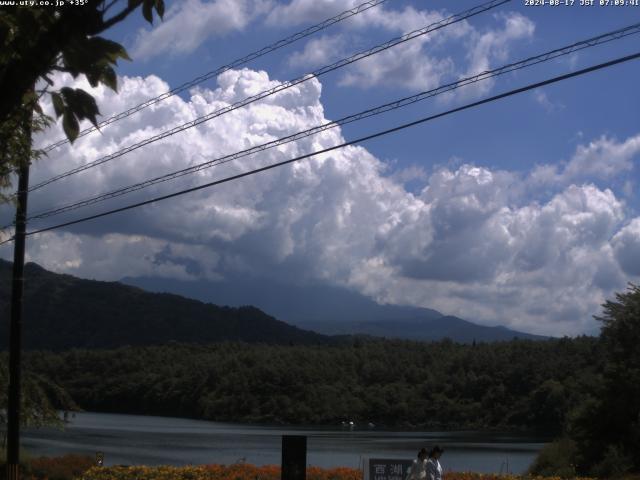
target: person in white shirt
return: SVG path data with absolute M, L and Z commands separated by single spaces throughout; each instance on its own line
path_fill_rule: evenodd
M 407 476 L 406 476 L 405 480 L 426 480 L 426 461 L 428 453 L 427 448 L 423 448 L 418 452 L 417 459 L 414 459 L 412 465 L 409 467 Z
M 442 480 L 442 468 L 439 462 L 440 455 L 445 451 L 436 445 L 429 452 L 428 459 L 426 463 L 426 480 Z

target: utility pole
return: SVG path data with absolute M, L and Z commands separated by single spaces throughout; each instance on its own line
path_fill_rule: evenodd
M 21 378 L 22 317 L 23 305 L 24 270 L 26 234 L 26 222 L 29 176 L 30 148 L 26 157 L 19 168 L 19 174 L 15 226 L 11 310 L 10 333 L 8 416 L 7 443 L 7 480 L 19 480 L 20 476 L 19 469 Z M 31 142 L 31 115 L 28 115 L 24 126 L 26 138 Z

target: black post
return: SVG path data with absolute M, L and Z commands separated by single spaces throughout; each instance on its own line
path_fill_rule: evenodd
M 306 480 L 306 464 L 307 442 L 306 436 L 288 435 L 283 435 L 282 440 L 282 461 L 281 480 Z
M 20 167 L 18 184 L 14 249 L 10 333 L 9 382 L 8 413 L 7 448 L 7 480 L 19 480 L 20 409 L 21 377 L 21 339 L 23 300 L 24 268 L 26 229 L 26 221 L 29 175 L 29 159 Z

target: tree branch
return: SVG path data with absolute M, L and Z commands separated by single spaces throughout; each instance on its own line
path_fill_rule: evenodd
M 101 30 L 91 33 L 94 34 L 100 33 L 123 20 L 131 13 L 139 7 L 139 3 L 130 5 L 119 13 L 118 14 L 103 22 L 101 26 Z
M 49 91 L 49 87 L 48 86 L 41 90 L 37 90 L 36 93 L 38 93 L 37 101 L 38 101 Z

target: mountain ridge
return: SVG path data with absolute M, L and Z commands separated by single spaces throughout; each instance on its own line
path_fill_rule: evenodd
M 168 293 L 154 293 L 120 283 L 81 279 L 70 275 L 53 273 L 32 262 L 25 265 L 25 282 L 23 344 L 25 349 L 63 350 L 73 348 L 112 348 L 127 345 L 133 346 L 158 345 L 172 342 L 195 343 L 211 343 L 229 341 L 240 341 L 250 343 L 288 344 L 330 344 L 333 340 L 327 336 L 304 330 L 281 321 L 252 306 L 235 307 L 222 307 Z M 11 281 L 11 263 L 0 259 L 0 310 L 9 312 Z M 0 345 L 8 345 L 8 315 L 3 315 L 1 320 Z
M 201 284 L 153 279 L 123 279 L 127 283 L 97 281 L 51 272 L 34 263 L 25 265 L 24 347 L 28 349 L 111 348 L 126 345 L 136 346 L 164 344 L 170 342 L 193 343 L 212 343 L 230 341 L 276 344 L 326 344 L 344 343 L 351 336 L 370 336 L 421 341 L 437 341 L 446 338 L 462 343 L 502 341 L 516 338 L 542 340 L 548 338 L 518 332 L 502 327 L 487 327 L 429 309 L 379 304 L 361 295 L 328 286 L 301 288 L 278 294 L 278 284 L 273 282 L 244 283 L 249 289 L 239 289 L 234 297 L 233 285 L 215 289 L 205 282 Z M 270 300 L 266 307 L 280 307 L 275 315 L 262 305 L 247 305 L 252 300 L 233 306 L 214 305 L 214 299 L 193 298 L 198 292 L 198 286 L 203 290 L 199 293 L 213 292 L 230 300 L 226 305 L 239 299 L 254 287 Z M 11 262 L 0 260 L 0 308 L 8 313 L 10 298 Z M 0 350 L 8 344 L 8 315 L 4 315 L 0 332 Z M 302 321 L 291 320 L 294 313 L 300 314 L 305 311 L 314 313 Z M 298 310 L 286 312 L 286 305 L 297 306 Z
M 251 304 L 290 324 L 327 335 L 354 335 L 358 334 L 423 341 L 436 341 L 447 338 L 463 343 L 470 343 L 474 341 L 507 341 L 515 338 L 535 340 L 545 340 L 549 337 L 511 330 L 503 326 L 485 326 L 428 308 L 394 305 L 381 305 L 361 294 L 338 287 L 323 285 L 285 285 L 276 281 L 258 278 L 249 279 L 237 277 L 224 282 L 193 282 L 145 277 L 122 278 L 123 283 L 140 287 L 150 291 L 169 291 L 216 304 L 223 302 L 228 305 Z M 404 328 L 411 330 L 411 334 L 396 334 Z

